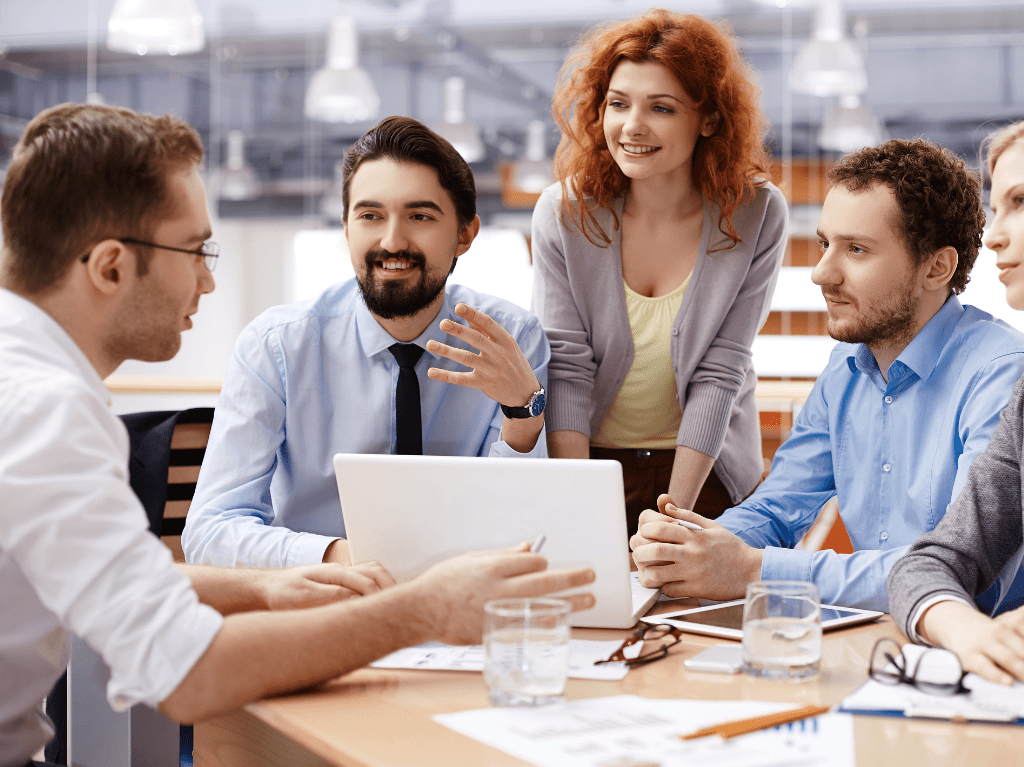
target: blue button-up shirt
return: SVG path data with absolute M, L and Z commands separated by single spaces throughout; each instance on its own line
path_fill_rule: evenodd
M 968 466 L 987 446 L 1014 384 L 1024 369 L 1024 336 L 1006 324 L 952 296 L 889 367 L 886 383 L 869 348 L 861 344 L 838 344 L 795 421 L 790 438 L 777 450 L 769 476 L 752 496 L 717 520 L 752 546 L 765 548 L 761 578 L 812 581 L 818 585 L 822 602 L 888 611 L 886 580 L 890 568 L 919 535 L 934 528 L 965 483 Z M 840 513 L 853 544 L 854 554 L 797 551 L 794 547 L 832 496 L 837 496 Z
M 225 378 L 200 476 L 182 540 L 187 561 L 198 563 L 276 567 L 320 562 L 329 542 L 346 534 L 333 466 L 334 453 L 394 453 L 396 441 L 395 396 L 399 367 L 388 347 L 396 342 L 365 307 L 355 280 L 333 286 L 313 301 L 271 308 L 244 329 L 237 342 Z M 503 417 L 498 404 L 476 389 L 435 381 L 427 376 L 427 368 L 467 369 L 426 350 L 416 365 L 421 395 L 424 455 L 522 456 L 499 438 Z M 470 346 L 438 329 L 444 317 L 465 325 L 453 310 L 459 301 L 486 313 L 511 333 L 545 387 L 550 348 L 541 325 L 533 315 L 506 301 L 449 283 L 439 315 L 413 343 L 425 348 L 429 339 L 470 350 Z M 547 456 L 543 431 L 529 457 Z

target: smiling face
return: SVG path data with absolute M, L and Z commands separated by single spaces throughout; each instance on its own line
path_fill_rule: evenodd
M 1024 144 L 1017 142 L 1009 147 L 1000 155 L 992 174 L 992 185 L 990 201 L 993 214 L 985 240 L 985 246 L 996 252 L 996 262 L 1000 272 L 999 278 L 1006 287 L 1008 304 L 1015 309 L 1024 310 Z
M 423 312 L 433 317 L 443 301 L 444 286 L 458 256 L 467 251 L 475 233 L 475 226 L 460 227 L 451 197 L 441 184 L 434 168 L 417 163 L 379 159 L 362 163 L 351 179 L 349 209 L 345 232 L 355 273 L 367 306 L 374 315 L 386 320 L 411 317 Z
M 829 191 L 824 203 L 817 233 L 822 256 L 812 272 L 812 280 L 820 286 L 828 308 L 827 332 L 838 341 L 867 344 L 878 355 L 878 349 L 903 348 L 921 328 L 921 269 L 917 268 L 894 225 L 898 217 L 897 203 L 891 189 L 879 183 L 854 193 L 840 184 Z
M 713 128 L 710 120 L 699 115 L 694 102 L 667 68 L 656 62 L 635 63 L 626 59 L 615 67 L 606 97 L 603 125 L 606 142 L 614 160 L 625 175 L 633 181 L 677 177 L 688 183 L 692 180 L 693 156 L 698 137 L 711 135 Z
M 191 315 L 197 311 L 200 296 L 213 290 L 216 283 L 202 256 L 152 248 L 146 275 L 136 275 L 119 314 L 115 332 L 105 346 L 114 359 L 137 359 L 147 361 L 170 360 L 180 349 L 182 332 L 192 327 Z M 171 171 L 167 180 L 171 214 L 155 226 L 147 240 L 162 245 L 196 251 L 212 236 L 204 188 L 197 167 Z M 139 246 L 128 244 L 123 247 L 136 250 Z

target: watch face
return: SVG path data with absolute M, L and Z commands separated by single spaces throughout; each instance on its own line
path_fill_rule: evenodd
M 532 398 L 529 404 L 529 409 L 531 417 L 539 416 L 544 411 L 545 405 L 545 395 L 543 392 L 539 392 Z

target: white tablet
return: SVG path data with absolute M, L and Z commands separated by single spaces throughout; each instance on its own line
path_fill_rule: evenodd
M 687 632 L 725 638 L 742 639 L 742 622 L 745 600 L 736 600 L 704 607 L 694 608 L 644 617 L 641 621 L 651 624 L 669 624 Z M 824 631 L 873 621 L 882 616 L 882 612 L 855 608 L 821 605 L 822 628 Z

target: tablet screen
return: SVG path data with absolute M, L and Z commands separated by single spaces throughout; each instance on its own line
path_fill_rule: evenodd
M 741 632 L 744 606 L 743 602 L 726 604 L 692 612 L 677 613 L 664 616 L 688 623 L 736 630 Z M 847 609 L 831 606 L 821 606 L 821 619 L 823 627 L 827 628 L 830 621 L 834 621 L 864 614 L 862 610 Z

